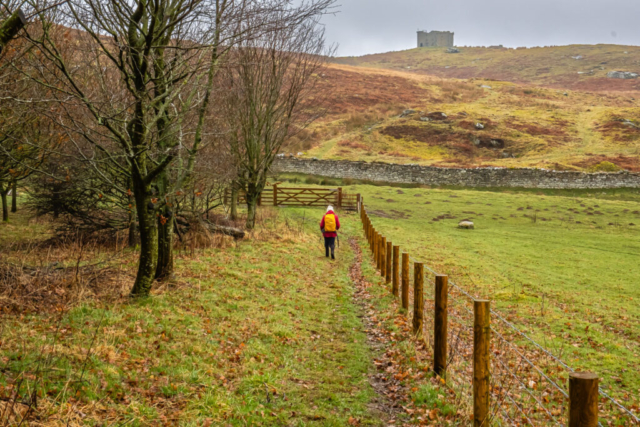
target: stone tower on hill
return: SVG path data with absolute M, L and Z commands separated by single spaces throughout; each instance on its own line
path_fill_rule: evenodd
M 423 31 L 417 31 L 417 47 L 454 47 L 454 33 L 447 31 L 433 31 L 429 32 Z

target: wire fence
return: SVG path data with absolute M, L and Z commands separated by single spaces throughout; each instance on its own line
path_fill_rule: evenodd
M 563 426 L 567 424 L 570 396 L 567 380 L 568 374 L 577 372 L 559 357 L 530 337 L 495 309 L 490 309 L 490 404 L 488 416 L 480 425 L 517 426 L 559 425 Z M 474 304 L 476 300 L 469 292 L 449 279 L 446 310 L 447 320 L 446 342 L 447 350 L 445 384 L 455 392 L 464 412 L 469 413 L 473 412 L 474 392 Z M 413 266 L 417 263 L 424 264 L 425 276 L 423 316 L 424 321 L 420 332 L 427 347 L 435 354 L 435 324 L 436 302 L 435 287 L 429 284 L 439 273 L 410 255 L 409 284 L 415 283 Z M 640 425 L 640 420 L 637 415 L 605 391 L 602 387 L 598 387 L 597 402 L 598 425 Z M 361 203 L 361 213 L 366 235 L 372 247 L 376 247 L 374 226 Z M 415 301 L 413 286 L 409 286 L 409 308 L 414 307 Z M 411 318 L 413 312 L 410 308 L 407 315 Z M 398 264 L 385 267 L 398 268 Z M 377 252 L 385 250 L 381 245 Z

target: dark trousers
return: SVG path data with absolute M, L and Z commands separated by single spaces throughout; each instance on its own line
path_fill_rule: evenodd
M 324 237 L 326 258 L 327 257 L 329 257 L 329 251 L 330 249 L 332 259 L 335 259 L 334 250 L 335 252 L 335 243 L 336 237 Z

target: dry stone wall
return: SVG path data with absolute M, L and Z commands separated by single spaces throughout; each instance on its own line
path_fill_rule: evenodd
M 415 165 L 402 165 L 396 164 L 322 160 L 290 158 L 277 158 L 272 169 L 277 172 L 300 173 L 335 178 L 347 178 L 382 182 L 442 186 L 483 187 L 512 187 L 562 189 L 640 188 L 640 173 L 627 172 L 607 173 L 589 173 L 569 171 L 556 171 L 528 168 L 517 169 L 499 168 L 479 168 L 469 169 L 443 168 Z

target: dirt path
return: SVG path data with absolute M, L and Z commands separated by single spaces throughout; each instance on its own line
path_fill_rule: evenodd
M 371 366 L 369 373 L 369 381 L 377 394 L 377 398 L 369 404 L 371 411 L 382 420 L 384 425 L 395 425 L 397 417 L 401 411 L 400 397 L 405 396 L 405 391 L 402 385 L 392 377 L 388 379 L 388 374 L 385 374 L 386 368 L 392 365 L 391 360 L 386 356 L 389 345 L 386 334 L 383 330 L 373 306 L 370 302 L 372 296 L 368 290 L 373 285 L 364 278 L 361 270 L 362 252 L 355 239 L 350 238 L 349 243 L 354 253 L 354 261 L 349 270 L 350 278 L 355 288 L 353 299 L 355 304 L 360 308 L 362 320 L 367 337 L 367 343 L 377 357 L 374 361 L 375 366 Z

